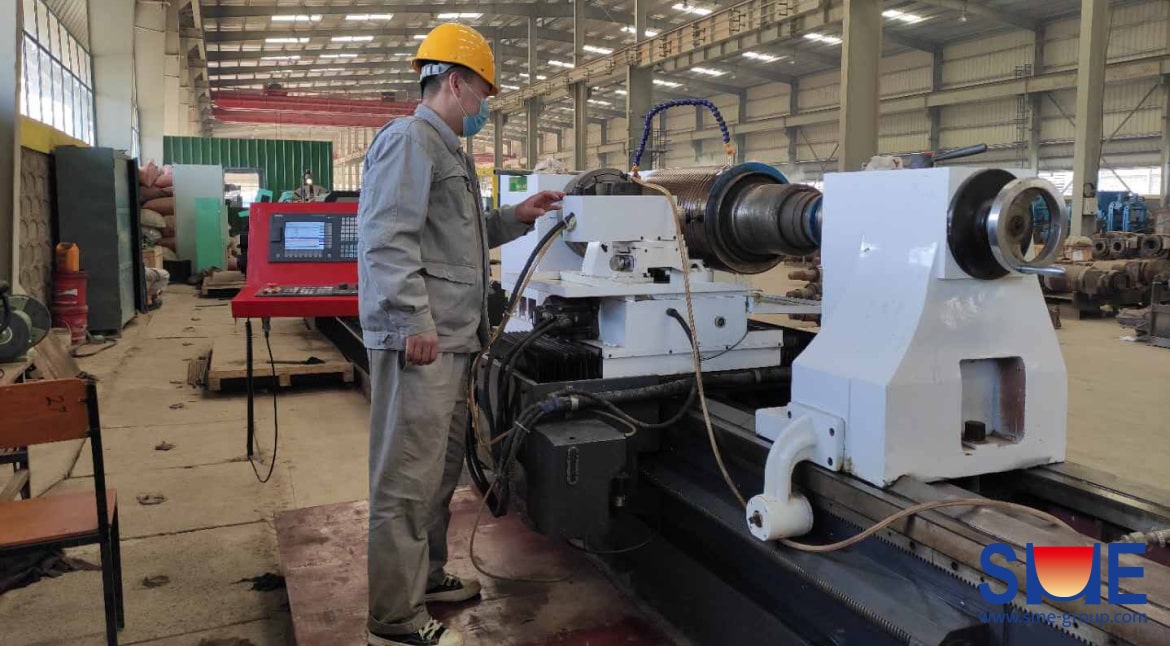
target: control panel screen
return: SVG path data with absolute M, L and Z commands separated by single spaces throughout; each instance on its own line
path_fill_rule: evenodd
M 325 222 L 288 222 L 285 226 L 285 249 L 292 251 L 323 251 L 325 247 Z
M 332 214 L 278 214 L 273 216 L 270 225 L 269 262 L 355 262 L 357 258 L 357 219 L 355 215 Z

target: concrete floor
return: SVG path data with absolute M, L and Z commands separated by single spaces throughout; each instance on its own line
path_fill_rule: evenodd
M 185 385 L 187 362 L 221 336 L 243 333 L 231 319 L 226 302 L 198 299 L 187 287 L 171 287 L 162 309 L 131 324 L 115 348 L 81 362 L 83 369 L 99 377 L 108 479 L 120 492 L 127 615 L 121 643 L 173 646 L 224 643 L 264 646 L 288 643 L 291 633 L 284 592 L 256 592 L 238 580 L 280 570 L 274 528 L 274 516 L 283 510 L 363 499 L 366 494 L 366 403 L 358 391 L 337 389 L 284 394 L 280 401 L 281 442 L 277 469 L 268 485 L 259 485 L 244 461 L 243 396 L 204 394 Z M 1070 372 L 1069 459 L 1170 490 L 1170 427 L 1161 398 L 1170 379 L 1170 351 L 1119 341 L 1124 332 L 1113 320 L 1066 320 L 1058 333 Z M 0 596 L 0 644 L 103 644 L 100 574 L 79 571 Z M 33 484 L 36 494 L 84 490 L 93 484 L 88 448 L 75 443 L 33 448 Z M 270 451 L 272 410 L 262 399 L 257 409 L 262 448 Z M 164 495 L 167 501 L 155 506 L 140 505 L 135 498 L 150 494 Z M 169 582 L 156 588 L 144 585 L 145 578 L 165 576 Z M 76 555 L 96 563 L 96 549 L 78 549 Z M 167 452 L 154 449 L 163 440 L 175 446 Z

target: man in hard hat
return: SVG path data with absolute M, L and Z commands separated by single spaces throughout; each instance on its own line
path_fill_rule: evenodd
M 473 160 L 461 147 L 461 138 L 478 134 L 488 118 L 487 98 L 496 94 L 494 57 L 488 44 L 472 27 L 446 23 L 435 28 L 420 45 L 412 67 L 419 73 L 423 99 L 413 116 L 394 120 L 379 132 L 366 153 L 359 209 L 359 278 L 361 323 L 370 363 L 371 401 L 368 643 L 373 646 L 459 646 L 462 636 L 430 617 L 426 603 L 465 601 L 479 595 L 480 582 L 446 572 L 448 507 L 462 470 L 468 420 L 467 381 L 473 354 L 481 350 L 487 338 L 488 249 L 526 234 L 540 215 L 559 206 L 563 193 L 541 192 L 518 205 L 484 214 Z

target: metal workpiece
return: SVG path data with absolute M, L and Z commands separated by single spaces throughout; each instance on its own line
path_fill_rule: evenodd
M 1040 277 L 1042 284 L 1046 291 L 1053 293 L 1068 293 L 1077 292 L 1096 297 L 1108 297 L 1135 286 L 1135 278 L 1123 268 L 1102 268 L 1091 265 L 1065 265 L 1063 274 Z
M 681 169 L 665 169 L 644 174 L 647 181 L 666 188 L 675 196 L 683 218 L 686 240 L 691 256 L 702 260 L 710 267 L 742 274 L 755 274 L 771 269 L 786 255 L 804 256 L 814 254 L 820 245 L 821 220 L 820 216 L 821 192 L 811 186 L 788 183 L 786 178 L 774 168 L 759 163 L 746 163 L 734 166 Z
M 644 180 L 667 189 L 675 198 L 690 255 L 713 268 L 743 274 L 753 274 L 771 269 L 785 256 L 802 256 L 814 254 L 819 247 L 821 223 L 820 214 L 821 193 L 811 186 L 789 183 L 778 170 L 762 164 L 748 163 L 730 167 L 707 167 L 650 171 L 643 175 Z M 653 193 L 642 189 L 625 172 L 615 169 L 594 169 L 576 176 L 564 187 L 567 194 L 605 196 Z M 576 244 L 575 250 L 584 255 L 584 246 Z
M 1060 270 L 1053 265 L 1062 251 L 1067 232 L 1065 207 L 1059 192 L 1049 181 L 1036 178 L 1018 178 L 1004 170 L 993 169 L 978 172 L 966 179 L 953 198 L 948 219 L 948 244 L 959 266 L 972 277 L 987 280 L 1001 278 L 1011 273 L 1055 274 Z M 1039 199 L 1044 201 L 1052 216 L 1048 236 L 1041 250 L 1033 257 L 1028 257 L 1033 238 L 1032 204 Z
M 1140 255 L 1144 258 L 1164 258 L 1170 256 L 1170 235 L 1156 234 L 1147 234 L 1141 238 L 1140 247 Z

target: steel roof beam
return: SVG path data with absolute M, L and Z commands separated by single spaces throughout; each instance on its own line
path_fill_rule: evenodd
M 1003 9 L 986 7 L 976 2 L 970 2 L 966 0 L 914 0 L 922 4 L 965 13 L 970 16 L 975 16 L 999 23 L 1030 31 L 1034 31 L 1039 25 L 1039 21 Z
M 372 36 L 376 38 L 390 37 L 409 38 L 424 31 L 425 28 L 374 28 L 352 29 L 295 29 L 244 31 L 206 30 L 205 34 L 211 42 L 230 42 L 263 41 L 270 38 L 305 38 L 316 39 L 349 36 Z M 478 31 L 487 39 L 527 39 L 528 31 L 526 26 L 510 27 L 477 27 Z M 538 31 L 538 40 L 572 43 L 572 33 L 541 28 Z
M 374 12 L 383 13 L 435 15 L 448 12 L 472 12 L 493 15 L 546 18 L 572 18 L 573 5 L 569 3 L 537 2 L 527 3 L 446 3 L 425 4 L 409 3 L 405 0 L 384 0 L 374 5 L 332 6 L 210 6 L 204 9 L 204 20 L 258 17 L 267 17 L 280 14 L 342 15 Z M 618 11 L 607 11 L 602 7 L 586 6 L 585 17 L 590 20 L 609 23 L 620 22 L 630 25 L 634 25 L 634 15 Z M 650 27 L 660 28 L 665 25 L 660 21 L 650 21 Z

